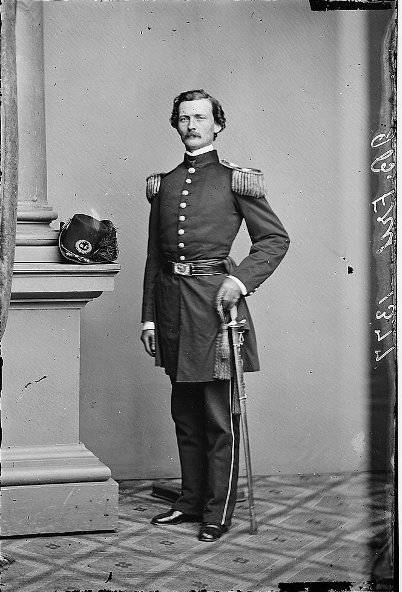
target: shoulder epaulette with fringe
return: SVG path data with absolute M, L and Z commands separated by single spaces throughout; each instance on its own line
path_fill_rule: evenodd
M 149 202 L 151 202 L 153 198 L 157 195 L 160 189 L 161 180 L 165 173 L 156 173 L 147 177 L 146 182 L 146 196 Z
M 234 192 L 241 195 L 259 198 L 266 196 L 266 187 L 263 173 L 260 170 L 252 168 L 244 168 L 221 158 L 220 163 L 228 168 L 232 169 L 232 180 L 231 187 Z

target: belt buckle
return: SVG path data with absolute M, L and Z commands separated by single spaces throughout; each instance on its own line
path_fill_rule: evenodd
M 173 262 L 173 273 L 177 275 L 187 276 L 191 276 L 192 274 L 192 267 L 190 263 L 187 263 Z

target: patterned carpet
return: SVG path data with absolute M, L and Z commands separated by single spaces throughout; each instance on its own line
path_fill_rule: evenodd
M 145 592 L 230 591 L 253 592 L 314 590 L 393 590 L 390 547 L 392 534 L 392 484 L 385 474 L 356 474 L 260 477 L 255 479 L 255 503 L 259 528 L 257 535 L 249 535 L 249 518 L 247 502 L 238 502 L 232 530 L 215 543 L 202 543 L 197 540 L 198 524 L 185 524 L 174 527 L 156 527 L 148 524 L 152 516 L 170 507 L 170 503 L 151 496 L 152 483 L 148 481 L 120 482 L 119 526 L 117 532 L 27 537 L 17 537 L 0 541 L 3 568 L 0 580 L 0 592 L 53 592 L 78 591 Z M 323 582 L 334 582 L 331 588 Z M 353 582 L 352 587 L 343 582 Z

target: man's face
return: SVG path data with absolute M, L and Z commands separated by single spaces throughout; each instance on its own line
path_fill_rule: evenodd
M 179 105 L 178 130 L 182 140 L 185 145 L 187 150 L 191 152 L 209 145 L 213 142 L 215 133 L 217 133 L 221 130 L 221 126 L 215 123 L 212 111 L 212 105 L 209 99 L 203 99 L 184 101 Z

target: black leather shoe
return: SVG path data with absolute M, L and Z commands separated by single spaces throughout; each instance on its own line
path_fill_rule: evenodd
M 200 522 L 200 517 L 198 516 L 186 514 L 174 509 L 170 509 L 169 511 L 157 515 L 152 518 L 151 524 L 156 525 L 176 525 L 187 522 Z
M 199 534 L 199 540 L 205 542 L 213 542 L 219 539 L 222 535 L 228 531 L 228 527 L 224 525 L 211 523 L 203 523 L 200 529 Z

